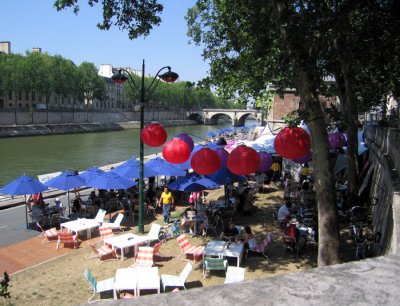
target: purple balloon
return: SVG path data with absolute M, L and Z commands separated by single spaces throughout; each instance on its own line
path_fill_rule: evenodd
M 293 161 L 297 163 L 298 163 L 302 164 L 310 162 L 312 158 L 312 154 L 310 150 L 307 154 L 299 158 L 293 159 L 291 160 Z
M 265 152 L 259 152 L 260 160 L 260 165 L 258 171 L 260 172 L 264 172 L 266 171 L 272 166 L 273 160 L 271 155 Z
M 190 151 L 193 151 L 194 145 L 194 143 L 191 137 L 184 133 L 182 133 L 175 136 L 175 137 L 180 139 L 187 143 L 188 147 L 189 145 Z
M 333 133 L 328 134 L 328 138 L 330 149 L 336 149 L 340 147 L 343 147 L 346 143 L 346 139 L 343 133 L 337 132 Z
M 218 154 L 219 158 L 220 156 L 221 163 L 221 167 L 226 167 L 227 165 L 227 159 L 229 155 L 229 154 L 223 147 L 219 147 L 213 150 Z

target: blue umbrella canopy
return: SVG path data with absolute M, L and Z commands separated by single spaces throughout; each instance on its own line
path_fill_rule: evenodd
M 96 177 L 105 173 L 106 172 L 96 167 L 93 167 L 80 174 L 81 178 L 82 176 L 86 181 L 86 182 Z
M 86 185 L 86 182 L 84 178 L 77 174 L 71 171 L 66 171 L 44 183 L 46 184 L 44 185 L 62 190 L 69 190 L 75 188 L 81 187 Z
M 207 190 L 220 188 L 220 185 L 216 183 L 212 180 L 211 179 L 193 172 L 186 175 L 187 176 L 180 177 L 175 181 L 169 184 L 168 187 L 173 190 L 177 190 L 190 192 L 197 191 Z
M 210 131 L 206 133 L 207 136 L 212 137 L 216 137 L 216 134 Z
M 111 171 L 115 173 L 116 173 L 123 177 L 128 178 L 138 178 L 140 177 L 139 172 L 140 174 L 140 162 L 137 158 L 133 157 L 122 164 L 116 167 Z M 144 165 L 144 177 L 150 177 L 157 176 L 157 173 L 150 167 L 146 165 L 146 162 Z
M 186 171 L 178 166 L 168 162 L 163 159 L 159 157 L 157 157 L 147 162 L 146 165 L 151 168 L 155 173 L 156 171 L 156 175 L 177 176 L 182 176 L 186 175 Z
M 220 184 L 230 184 L 236 182 L 244 182 L 247 180 L 245 176 L 236 175 L 231 172 L 227 167 L 224 167 L 212 174 L 207 176 L 207 177 Z
M 1 193 L 5 194 L 14 195 L 21 195 L 34 194 L 48 189 L 48 187 L 37 180 L 30 177 L 25 174 L 6 185 L 1 188 Z
M 114 172 L 110 171 L 98 176 L 98 177 L 91 180 L 87 182 L 87 186 L 90 187 L 101 189 L 126 189 L 135 185 L 137 184 L 133 181 L 121 176 L 118 174 Z

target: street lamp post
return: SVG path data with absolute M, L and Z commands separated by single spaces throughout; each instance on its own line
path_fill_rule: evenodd
M 143 194 L 144 188 L 144 148 L 143 141 L 141 137 L 142 131 L 144 127 L 144 114 L 145 100 L 146 92 L 150 91 L 153 87 L 157 78 L 158 77 L 165 82 L 170 83 L 174 82 L 178 79 L 179 75 L 176 73 L 171 71 L 171 67 L 167 66 L 163 67 L 158 71 L 148 87 L 145 87 L 145 60 L 143 60 L 142 67 L 142 71 L 140 91 L 140 144 L 139 151 L 140 149 L 139 158 L 140 165 L 139 172 L 139 206 L 138 229 L 138 233 L 144 233 L 143 216 L 143 203 L 144 198 Z M 128 71 L 124 69 L 119 69 L 118 73 L 115 74 L 111 77 L 112 81 L 118 84 L 121 84 L 127 81 L 132 91 L 139 90 L 139 88 Z M 162 74 L 159 73 L 164 69 L 168 69 L 168 71 Z

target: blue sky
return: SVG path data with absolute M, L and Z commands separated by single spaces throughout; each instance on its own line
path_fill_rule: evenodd
M 154 74 L 162 67 L 168 65 L 180 75 L 180 81 L 188 81 L 195 82 L 205 77 L 209 68 L 208 64 L 204 62 L 201 56 L 202 48 L 188 43 L 186 22 L 184 18 L 188 8 L 194 5 L 195 0 L 164 0 L 164 11 L 161 17 L 163 21 L 159 27 L 154 28 L 147 38 L 141 38 L 132 41 L 128 39 L 128 33 L 113 26 L 109 31 L 99 30 L 95 25 L 102 20 L 101 5 L 91 8 L 87 4 L 87 0 L 79 0 L 81 11 L 76 16 L 71 9 L 59 12 L 53 7 L 54 0 L 0 0 L 0 41 L 10 41 L 12 53 L 24 53 L 34 47 L 41 47 L 42 51 L 52 55 L 58 54 L 73 61 L 77 66 L 83 61 L 93 62 L 98 68 L 100 64 L 111 64 L 115 66 L 131 67 L 137 69 L 141 69 L 142 60 L 145 59 L 146 65 L 146 74 Z

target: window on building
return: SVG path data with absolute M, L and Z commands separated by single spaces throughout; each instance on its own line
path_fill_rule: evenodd
M 36 92 L 32 91 L 32 101 L 36 101 Z
M 18 104 L 19 108 L 22 108 L 22 104 L 20 103 Z
M 12 107 L 12 103 L 9 103 L 9 107 Z
M 27 108 L 29 108 L 29 104 L 27 102 L 25 106 Z
M 4 108 L 4 99 L 2 98 L 0 98 L 0 108 Z

